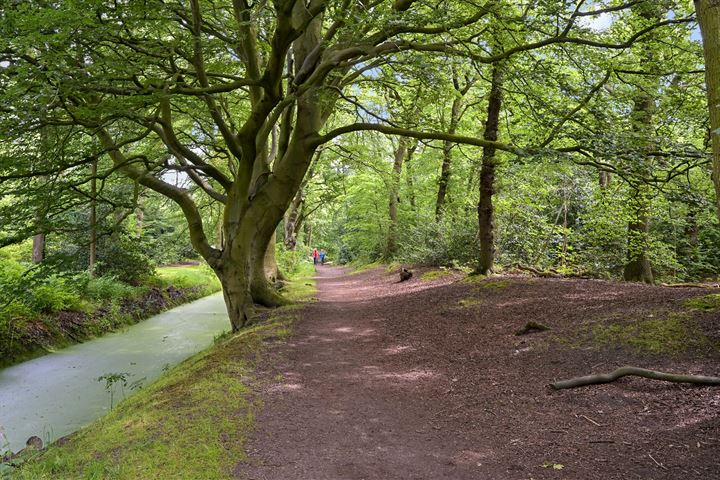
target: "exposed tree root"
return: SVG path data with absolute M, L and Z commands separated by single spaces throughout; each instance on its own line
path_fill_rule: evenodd
M 608 383 L 612 382 L 624 376 L 638 376 L 654 380 L 715 386 L 720 386 L 720 377 L 703 376 L 697 375 L 673 374 L 667 373 L 630 366 L 624 366 L 606 374 L 589 375 L 556 382 L 549 384 L 554 390 L 573 388 L 590 385 Z

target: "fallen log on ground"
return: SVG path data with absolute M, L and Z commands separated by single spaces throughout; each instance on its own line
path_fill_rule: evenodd
M 598 384 L 610 383 L 624 376 L 637 376 L 655 380 L 659 380 L 671 382 L 688 383 L 701 385 L 720 386 L 720 377 L 667 373 L 631 366 L 624 366 L 606 374 L 599 374 L 573 378 L 552 383 L 550 385 L 554 390 L 566 389 Z
M 720 288 L 720 284 L 713 284 L 691 283 L 677 283 L 673 284 L 661 283 L 660 285 L 664 287 L 673 288 L 694 288 L 709 289 L 713 289 Z

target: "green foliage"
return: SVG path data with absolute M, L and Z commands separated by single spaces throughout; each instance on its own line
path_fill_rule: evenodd
M 208 295 L 216 292 L 221 289 L 220 281 L 212 270 L 206 265 L 201 265 L 197 266 L 169 267 L 158 268 L 156 277 L 150 280 L 150 284 L 163 288 L 172 287 L 183 289 L 191 289 L 195 290 L 198 297 Z
M 276 253 L 276 260 L 280 271 L 287 275 L 294 275 L 303 270 L 308 265 L 312 263 L 310 252 L 308 247 L 298 247 L 295 251 L 285 250 L 281 244 L 277 244 Z
M 80 301 L 80 295 L 63 277 L 51 276 L 46 278 L 39 284 L 35 285 L 31 295 L 26 296 L 26 303 L 32 309 L 41 313 L 53 313 L 72 308 L 78 306 Z
M 85 288 L 85 294 L 91 300 L 100 303 L 110 302 L 115 303 L 124 298 L 131 298 L 137 294 L 138 289 L 123 282 L 112 276 L 93 278 L 89 279 Z
M 144 277 L 151 276 L 155 270 L 153 262 L 137 241 L 126 234 L 105 237 L 98 247 L 98 261 L 96 269 L 98 275 L 115 277 L 127 283 L 139 283 Z

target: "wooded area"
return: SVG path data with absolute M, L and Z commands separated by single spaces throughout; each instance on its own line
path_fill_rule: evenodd
M 569 274 L 648 282 L 716 279 L 720 265 L 720 1 L 636 0 L 423 1 L 401 0 L 278 0 L 263 3 L 244 0 L 6 1 L 0 15 L 0 241 L 0 253 L 32 249 L 31 275 L 22 262 L 0 268 L 0 278 L 9 286 L 0 296 L 9 305 L 32 277 L 38 283 L 62 271 L 121 276 L 131 281 L 154 265 L 201 257 L 221 281 L 233 331 L 244 327 L 253 315 L 253 305 L 277 306 L 285 303 L 272 284 L 315 246 L 323 246 L 335 262 L 393 261 L 469 267 L 482 275 L 512 264 Z

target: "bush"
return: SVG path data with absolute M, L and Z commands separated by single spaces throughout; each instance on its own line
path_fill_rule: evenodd
M 112 276 L 108 276 L 89 279 L 85 288 L 85 294 L 91 299 L 95 301 L 106 302 L 116 302 L 122 299 L 134 296 L 137 289 L 120 281 L 116 278 Z
M 308 262 L 309 254 L 303 248 L 293 251 L 289 251 L 279 246 L 276 252 L 276 259 L 279 269 L 283 274 L 292 275 L 298 272 L 303 262 Z
M 138 284 L 143 278 L 154 275 L 155 267 L 151 260 L 144 252 L 141 245 L 136 240 L 125 234 L 121 234 L 114 237 L 106 237 L 100 243 L 98 250 L 98 261 L 95 272 L 101 277 L 105 276 L 114 277 L 118 280 L 132 284 Z
M 26 299 L 26 303 L 35 311 L 45 313 L 52 313 L 78 306 L 82 302 L 79 293 L 73 285 L 64 278 L 55 276 L 49 276 L 42 280 L 42 282 L 34 287 Z

